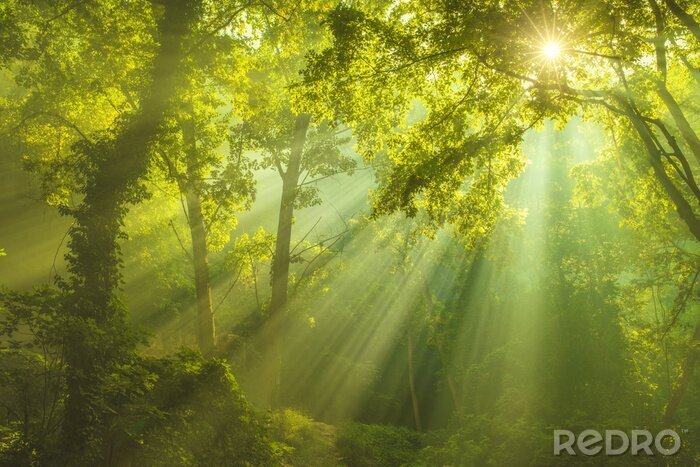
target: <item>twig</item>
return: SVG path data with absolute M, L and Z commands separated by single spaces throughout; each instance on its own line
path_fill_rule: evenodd
M 308 236 L 315 228 L 318 224 L 322 218 L 323 217 L 319 217 L 318 219 L 311 228 L 296 244 L 291 250 L 289 254 L 292 255 L 292 254 L 296 249 Z
M 215 314 L 216 312 L 223 303 L 233 289 L 240 277 L 244 266 L 240 266 L 238 272 L 236 276 L 220 301 L 217 306 L 213 309 L 212 314 Z
M 70 232 L 71 228 L 75 225 L 75 220 L 74 220 L 64 234 L 56 250 L 53 258 L 52 265 L 49 272 L 49 276 L 47 282 L 50 283 L 51 279 L 52 272 L 57 275 L 58 273 L 56 266 L 57 257 L 59 252 L 65 241 Z

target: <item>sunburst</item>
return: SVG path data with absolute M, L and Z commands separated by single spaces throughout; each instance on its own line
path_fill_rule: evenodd
M 551 61 L 555 61 L 561 56 L 562 52 L 562 46 L 560 42 L 553 40 L 554 41 L 549 41 L 544 44 L 541 49 L 541 54 L 546 60 Z

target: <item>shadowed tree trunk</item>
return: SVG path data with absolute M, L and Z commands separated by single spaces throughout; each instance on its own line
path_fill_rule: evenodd
M 646 149 L 647 155 L 656 177 L 673 203 L 680 217 L 685 224 L 696 239 L 700 242 L 700 223 L 689 203 L 667 174 L 661 158 L 661 151 L 655 142 L 653 134 L 645 122 L 628 104 L 625 104 L 625 112 L 643 143 Z
M 683 363 L 679 379 L 673 389 L 663 417 L 663 422 L 664 426 L 669 426 L 673 420 L 685 392 L 691 380 L 696 365 L 700 356 L 700 318 L 695 326 L 694 333 L 690 340 L 688 353 Z
M 459 412 L 461 408 L 458 395 L 457 386 L 452 375 L 449 365 L 449 363 L 442 345 L 440 342 L 436 342 L 436 346 L 440 360 L 445 376 L 449 392 L 455 408 Z M 435 308 L 430 289 L 427 280 L 424 280 L 423 289 L 424 297 L 428 311 L 429 316 L 433 319 L 436 315 Z
M 415 427 L 418 432 L 422 432 L 422 426 L 420 412 L 419 403 L 415 387 L 415 380 L 413 362 L 413 327 L 412 318 L 409 318 L 409 322 L 407 332 L 407 348 L 408 370 L 409 387 L 410 391 Z
M 665 0 L 666 4 L 669 8 L 680 21 L 695 37 L 700 42 L 700 25 L 695 21 L 693 17 L 689 14 L 674 0 Z
M 159 128 L 175 85 L 182 49 L 182 40 L 198 10 L 196 0 L 166 2 L 153 8 L 164 8 L 158 27 L 160 44 L 153 61 L 150 84 L 143 90 L 140 111 L 121 123 L 115 136 L 101 139 L 84 150 L 92 160 L 92 165 L 87 173 L 82 202 L 72 213 L 76 220 L 70 231 L 69 253 L 67 257 L 71 278 L 66 287 L 69 293 L 66 310 L 69 336 L 65 341 L 66 381 L 67 394 L 63 424 L 63 465 L 100 465 L 103 456 L 104 438 L 111 411 L 104 398 L 110 397 L 105 385 L 109 377 L 131 358 L 136 341 L 125 318 L 125 312 L 115 294 L 121 280 L 120 267 L 119 240 L 122 236 L 122 222 L 130 204 L 139 200 L 139 182 L 147 170 L 151 147 L 159 133 Z
M 197 333 L 199 349 L 206 355 L 214 349 L 216 341 L 214 316 L 212 306 L 208 259 L 207 232 L 202 212 L 200 192 L 200 176 L 197 171 L 198 161 L 194 120 L 188 118 L 181 123 L 183 138 L 185 145 L 187 168 L 187 180 L 185 188 L 185 195 L 187 207 L 188 221 L 192 243 L 192 258 L 194 270 L 197 316 Z
M 281 378 L 283 343 L 281 342 L 285 308 L 287 303 L 289 276 L 291 239 L 295 203 L 301 169 L 301 164 L 306 137 L 311 118 L 310 114 L 299 114 L 296 119 L 293 132 L 289 160 L 285 171 L 280 169 L 283 183 L 274 256 L 271 273 L 271 299 L 269 310 L 267 333 L 268 369 L 265 383 L 269 386 L 268 404 L 273 405 L 279 402 Z
M 283 174 L 283 185 L 280 206 L 276 241 L 271 280 L 272 290 L 270 309 L 271 316 L 284 308 L 286 304 L 288 287 L 291 239 L 294 209 L 301 168 L 301 163 L 306 136 L 310 121 L 310 114 L 301 114 L 296 119 L 288 165 Z
M 680 106 L 667 88 L 665 84 L 660 82 L 657 87 L 658 94 L 669 111 L 681 134 L 686 141 L 697 161 L 700 162 L 700 140 L 688 121 Z

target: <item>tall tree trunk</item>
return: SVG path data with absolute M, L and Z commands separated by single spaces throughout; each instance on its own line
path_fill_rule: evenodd
M 410 393 L 413 413 L 416 430 L 420 433 L 422 430 L 422 426 L 418 399 L 415 387 L 413 360 L 413 340 L 412 335 L 413 331 L 412 327 L 412 319 L 409 317 L 409 324 L 407 332 L 407 348 L 408 370 L 408 376 Z
M 688 353 L 686 356 L 681 369 L 681 373 L 679 379 L 674 387 L 664 413 L 663 420 L 664 426 L 669 426 L 673 420 L 685 392 L 691 380 L 692 376 L 700 355 L 700 318 L 695 327 L 693 335 L 690 340 Z
M 192 257 L 194 269 L 197 310 L 197 328 L 198 344 L 202 353 L 207 354 L 213 350 L 216 343 L 215 324 L 212 304 L 209 275 L 208 254 L 205 227 L 202 215 L 200 197 L 196 190 L 189 189 L 186 194 L 186 199 L 192 244 Z
M 680 21 L 695 37 L 700 42 L 700 25 L 695 21 L 693 17 L 689 14 L 674 0 L 665 0 L 666 4 L 673 13 Z
M 306 136 L 310 122 L 310 114 L 301 114 L 296 118 L 289 160 L 287 168 L 283 175 L 283 185 L 279 213 L 276 241 L 271 280 L 272 290 L 270 309 L 270 316 L 283 309 L 286 304 L 288 287 L 291 239 L 294 209 L 301 167 L 301 163 Z
M 274 256 L 271 273 L 271 297 L 266 336 L 268 356 L 266 380 L 268 405 L 276 405 L 279 401 L 280 395 L 283 345 L 282 341 L 282 330 L 284 326 L 284 313 L 287 302 L 292 228 L 295 203 L 301 169 L 301 164 L 306 137 L 311 118 L 310 114 L 301 114 L 296 117 L 287 169 L 281 173 L 283 183 Z
M 657 86 L 657 92 L 672 116 L 675 123 L 694 155 L 697 161 L 700 162 L 700 139 L 687 120 L 683 111 L 664 83 L 659 82 Z
M 68 297 L 66 302 L 67 332 L 65 349 L 67 398 L 62 426 L 64 465 L 99 465 L 104 455 L 104 436 L 108 427 L 111 408 L 103 406 L 110 396 L 105 381 L 132 357 L 136 342 L 125 319 L 125 312 L 115 294 L 121 280 L 120 267 L 121 263 L 118 240 L 122 237 L 122 222 L 130 203 L 138 200 L 138 184 L 147 169 L 151 146 L 157 140 L 159 127 L 175 85 L 182 49 L 182 41 L 198 11 L 196 0 L 179 2 L 164 2 L 164 13 L 159 22 L 160 45 L 153 62 L 150 84 L 144 89 L 140 111 L 119 126 L 117 136 L 102 139 L 87 148 L 86 153 L 93 158 L 93 166 L 87 173 L 82 202 L 72 213 L 75 219 L 70 235 L 68 260 L 71 277 L 66 286 Z
M 442 367 L 445 374 L 447 384 L 455 409 L 459 414 L 461 407 L 458 395 L 457 386 L 452 375 L 448 360 L 441 342 L 436 342 L 436 346 Z M 434 318 L 436 314 L 431 292 L 427 280 L 424 280 L 423 289 L 424 297 L 429 315 Z
M 647 155 L 656 177 L 673 203 L 680 217 L 685 224 L 696 239 L 700 242 L 700 223 L 689 203 L 667 174 L 662 161 L 661 150 L 654 141 L 653 134 L 647 125 L 629 104 L 623 103 L 625 110 L 627 116 L 640 137 L 646 149 Z
M 197 316 L 197 328 L 198 344 L 202 353 L 207 354 L 214 350 L 216 340 L 215 331 L 215 324 L 211 296 L 208 259 L 207 234 L 201 206 L 200 190 L 201 180 L 198 171 L 198 159 L 194 121 L 189 117 L 181 123 L 183 138 L 186 148 L 187 171 L 186 194 L 185 192 L 188 215 L 188 221 L 192 243 L 192 258 L 194 270 Z

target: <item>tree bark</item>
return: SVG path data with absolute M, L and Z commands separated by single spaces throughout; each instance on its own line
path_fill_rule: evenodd
M 272 291 L 270 309 L 270 316 L 276 313 L 286 306 L 288 287 L 291 239 L 294 209 L 301 167 L 301 163 L 306 135 L 310 121 L 310 114 L 301 114 L 296 119 L 288 165 L 283 174 L 283 185 L 279 213 L 274 259 L 272 269 Z
M 122 221 L 131 203 L 137 200 L 138 183 L 147 170 L 151 146 L 158 137 L 160 124 L 175 86 L 182 50 L 182 40 L 196 16 L 197 0 L 164 3 L 164 13 L 158 24 L 160 46 L 156 53 L 150 75 L 150 84 L 143 90 L 140 110 L 118 126 L 116 136 L 100 139 L 85 151 L 93 160 L 91 168 L 87 170 L 82 202 L 72 213 L 76 220 L 70 231 L 68 262 L 71 276 L 66 286 L 68 297 L 66 302 L 67 332 L 65 349 L 67 397 L 62 425 L 64 465 L 100 465 L 104 455 L 104 437 L 109 423 L 110 409 L 103 407 L 107 391 L 105 381 L 131 358 L 136 341 L 131 334 L 124 310 L 115 294 L 121 280 L 119 240 L 122 236 Z
M 663 421 L 664 426 L 669 426 L 673 420 L 685 392 L 691 380 L 696 365 L 700 356 L 700 318 L 695 326 L 694 333 L 690 340 L 690 348 L 681 369 L 681 373 L 678 381 L 672 392 L 671 396 L 665 410 Z
M 461 406 L 458 395 L 457 386 L 450 370 L 448 361 L 442 346 L 439 342 L 436 342 L 436 346 L 443 369 L 450 394 L 456 411 L 459 413 Z M 424 280 L 423 292 L 428 312 L 431 317 L 435 317 L 436 314 L 431 292 L 427 280 Z
M 183 139 L 186 147 L 187 173 L 186 190 L 185 194 L 188 214 L 188 221 L 192 244 L 192 258 L 194 270 L 197 316 L 197 332 L 199 349 L 204 354 L 210 354 L 214 349 L 216 341 L 214 316 L 212 306 L 208 259 L 207 234 L 201 206 L 200 187 L 201 182 L 200 176 L 197 172 L 198 159 L 194 121 L 190 117 L 181 123 Z
M 700 25 L 695 21 L 693 17 L 684 10 L 678 4 L 675 0 L 665 0 L 666 4 L 673 13 L 680 21 L 695 37 L 700 42 Z
M 657 92 L 672 116 L 675 123 L 694 155 L 697 161 L 700 163 L 700 139 L 690 125 L 678 103 L 669 91 L 664 83 L 657 83 Z
M 289 158 L 286 171 L 280 170 L 283 183 L 274 256 L 271 271 L 271 300 L 268 311 L 268 317 L 266 335 L 266 343 L 268 356 L 266 377 L 267 393 L 266 398 L 269 406 L 279 405 L 281 393 L 281 378 L 283 351 L 282 332 L 284 327 L 285 309 L 287 303 L 288 291 L 291 241 L 294 208 L 301 169 L 301 164 L 306 137 L 311 118 L 310 114 L 299 114 L 296 119 L 292 139 Z
M 648 157 L 656 177 L 674 204 L 679 215 L 695 238 L 700 242 L 700 222 L 696 216 L 692 208 L 681 192 L 675 185 L 666 172 L 661 157 L 661 148 L 658 148 L 653 139 L 651 131 L 643 120 L 635 112 L 629 105 L 625 105 L 625 110 L 630 121 L 640 137 L 646 149 Z
M 665 84 L 667 77 L 667 56 L 665 44 L 666 40 L 665 33 L 665 24 L 664 17 L 656 0 L 647 0 L 653 12 L 655 19 L 657 34 L 657 36 L 654 42 L 656 55 L 657 67 L 661 75 L 662 84 Z
M 412 319 L 409 318 L 409 324 L 407 332 L 407 348 L 408 370 L 408 376 L 410 393 L 413 413 L 416 430 L 420 433 L 422 430 L 422 426 L 418 399 L 415 387 L 413 359 L 413 350 L 412 327 Z

